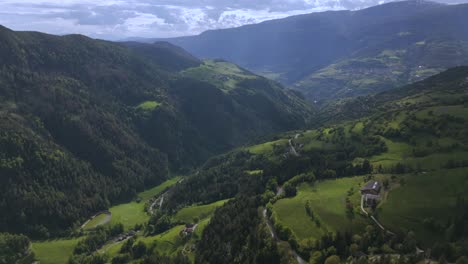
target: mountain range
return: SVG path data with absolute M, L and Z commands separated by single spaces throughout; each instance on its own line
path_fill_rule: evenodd
M 241 27 L 208 31 L 196 36 L 174 38 L 167 41 L 182 47 L 200 58 L 221 58 L 238 64 L 257 73 L 279 81 L 304 93 L 309 100 L 318 101 L 349 97 L 377 92 L 423 79 L 451 67 L 468 64 L 468 30 L 466 26 L 466 15 L 468 11 L 468 4 L 447 5 L 426 1 L 412 0 L 385 4 L 357 11 L 333 11 L 295 16 Z M 149 43 L 155 40 L 145 39 Z

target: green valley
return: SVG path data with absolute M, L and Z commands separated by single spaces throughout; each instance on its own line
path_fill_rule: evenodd
M 468 45 L 468 4 L 450 0 L 426 1 L 341 1 L 199 2 L 152 3 L 141 1 L 118 1 L 75 3 L 36 2 L 0 3 L 2 23 L 13 28 L 42 29 L 59 35 L 28 31 L 15 31 L 0 25 L 0 264 L 415 264 L 468 264 Z M 66 35 L 62 32 L 82 32 L 88 35 Z M 332 8 L 325 12 L 301 13 Z M 114 41 L 94 38 L 103 35 Z

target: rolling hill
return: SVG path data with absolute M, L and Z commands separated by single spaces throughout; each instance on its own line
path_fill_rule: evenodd
M 166 40 L 186 49 L 201 58 L 221 58 L 236 63 L 253 71 L 291 86 L 303 92 L 309 100 L 320 101 L 373 93 L 421 80 L 449 68 L 468 64 L 468 32 L 465 25 L 468 4 L 446 5 L 425 1 L 414 0 L 390 3 L 357 11 L 339 11 L 307 14 L 235 28 L 208 31 L 196 36 L 175 38 Z
M 328 256 L 337 255 L 343 260 L 362 257 L 364 262 L 369 260 L 364 256 L 371 254 L 379 258 L 398 256 L 400 263 L 417 263 L 425 257 L 414 253 L 417 247 L 431 253 L 425 256 L 436 260 L 443 258 L 453 262 L 467 254 L 465 244 L 468 228 L 466 224 L 466 193 L 468 166 L 467 131 L 468 125 L 468 67 L 457 67 L 417 83 L 380 93 L 374 96 L 368 96 L 369 106 L 365 109 L 360 98 L 348 100 L 349 107 L 340 113 L 356 112 L 356 115 L 335 116 L 336 120 L 316 129 L 295 131 L 279 134 L 272 141 L 244 147 L 209 160 L 196 175 L 189 177 L 172 191 L 169 206 L 174 209 L 184 204 L 208 203 L 234 196 L 233 203 L 242 204 L 255 197 L 258 203 L 247 208 L 235 208 L 239 214 L 249 212 L 253 207 L 266 208 L 265 215 L 275 232 L 264 229 L 263 234 L 276 233 L 279 240 L 278 247 L 284 247 L 284 241 L 289 242 L 290 250 L 294 250 L 305 259 L 318 259 L 316 263 L 323 263 Z M 234 239 L 242 244 L 252 239 L 247 233 L 231 234 L 226 238 L 216 232 L 222 233 L 222 227 L 236 225 L 240 219 L 215 213 L 216 224 L 208 225 L 201 241 L 205 251 L 196 254 L 206 262 L 220 257 L 206 248 L 216 248 L 221 251 Z M 381 203 L 373 210 L 362 213 L 359 189 L 370 180 L 377 180 L 385 185 Z M 251 221 L 261 228 L 261 210 Z M 387 230 L 382 230 L 367 214 L 374 216 Z M 242 249 L 236 249 L 236 254 L 244 254 Z M 274 249 L 270 249 L 270 254 L 276 254 Z M 262 256 L 260 248 L 257 257 Z
M 190 169 L 210 157 L 261 136 L 304 126 L 312 112 L 301 98 L 276 83 L 224 62 L 225 71 L 219 72 L 183 50 L 168 43 L 145 44 L 135 43 L 115 43 L 92 39 L 78 35 L 56 36 L 33 32 L 17 32 L 0 27 L 0 156 L 0 212 L 0 227 L 1 231 L 26 233 L 34 237 L 45 237 L 59 234 L 80 223 L 87 217 L 115 203 L 133 198 L 137 192 L 164 181 L 171 171 L 182 171 Z M 188 72 L 200 71 L 210 75 L 212 79 L 202 79 Z M 219 79 L 229 83 L 227 91 Z

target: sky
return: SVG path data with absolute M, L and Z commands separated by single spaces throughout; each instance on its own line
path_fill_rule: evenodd
M 87 35 L 96 38 L 111 39 L 116 40 L 131 37 L 160 38 L 199 34 L 205 30 L 240 26 L 293 15 L 330 10 L 355 10 L 388 2 L 394 0 L 239 0 L 235 1 L 227 0 L 0 0 L 0 24 L 15 30 L 32 30 L 61 35 L 75 33 Z M 440 2 L 452 4 L 463 2 L 468 2 L 468 0 L 439 0 Z

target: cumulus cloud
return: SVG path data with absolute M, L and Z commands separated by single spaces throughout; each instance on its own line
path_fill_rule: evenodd
M 354 10 L 388 2 L 394 0 L 239 0 L 235 1 L 229 0 L 102 0 L 43 0 L 39 1 L 31 0 L 0 0 L 0 24 L 16 30 L 32 30 L 58 34 L 79 33 L 98 38 L 119 39 L 136 36 L 143 37 L 171 37 L 185 35 L 194 35 L 206 30 L 239 26 L 294 15 L 329 10 L 341 10 L 345 9 Z M 440 0 L 449 3 L 460 3 L 468 0 Z

